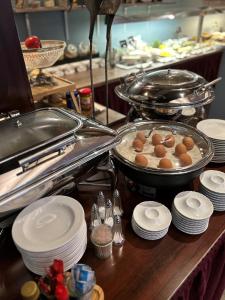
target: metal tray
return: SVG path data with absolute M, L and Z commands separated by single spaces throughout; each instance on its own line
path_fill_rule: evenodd
M 10 161 L 21 159 L 24 155 L 28 155 L 35 151 L 45 148 L 54 143 L 73 135 L 82 125 L 82 121 L 74 115 L 72 115 L 63 110 L 55 108 L 44 108 L 18 116 L 0 123 L 0 138 L 1 142 L 0 153 L 0 167 L 5 163 L 10 164 Z

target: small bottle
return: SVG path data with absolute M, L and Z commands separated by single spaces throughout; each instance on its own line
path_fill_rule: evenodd
M 119 215 L 115 215 L 114 218 L 113 235 L 113 244 L 117 246 L 119 246 L 123 245 L 123 244 L 125 240 L 122 230 L 122 226 L 121 219 Z
M 97 197 L 97 204 L 99 215 L 101 220 L 104 220 L 105 216 L 105 197 L 102 191 L 100 191 Z
M 72 109 L 74 109 L 74 104 L 69 90 L 68 92 L 67 90 L 66 94 L 66 98 L 67 108 Z
M 36 282 L 32 281 L 26 281 L 21 288 L 20 292 L 23 300 L 38 300 L 40 296 L 40 291 Z
M 95 203 L 92 205 L 91 212 L 91 221 L 90 228 L 91 230 L 95 227 L 101 224 L 101 220 L 99 214 L 97 205 Z
M 118 190 L 119 189 L 115 189 L 113 193 L 113 214 L 116 215 L 122 216 L 123 215 L 123 211 L 122 206 L 120 194 Z
M 79 90 L 80 99 L 81 111 L 84 116 L 91 117 L 93 112 L 92 111 L 92 92 L 90 88 L 84 88 Z
M 109 198 L 106 202 L 105 213 L 104 224 L 106 224 L 111 227 L 113 227 L 114 222 L 113 219 L 113 214 L 112 203 L 110 199 Z

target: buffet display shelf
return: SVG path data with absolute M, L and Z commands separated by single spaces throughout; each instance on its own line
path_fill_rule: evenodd
M 220 47 L 219 49 L 199 55 L 193 56 L 186 58 L 172 61 L 174 62 L 162 63 L 155 63 L 150 67 L 145 69 L 145 71 L 160 69 L 161 68 L 176 67 L 177 64 L 186 63 L 193 60 L 194 59 L 201 58 L 209 56 L 213 54 L 219 53 L 223 53 L 224 47 Z M 136 72 L 134 73 L 140 72 L 140 68 L 137 68 L 133 67 L 132 69 L 126 70 L 117 67 L 109 69 L 108 73 L 109 83 L 112 83 L 119 80 L 124 77 L 130 74 Z M 76 73 L 72 75 L 65 75 L 64 77 L 67 79 L 76 83 L 76 88 L 80 88 L 89 86 L 90 84 L 89 71 L 83 71 L 85 72 Z M 94 83 L 95 87 L 98 87 L 104 84 L 105 80 L 105 77 L 103 69 L 95 69 L 94 71 L 93 69 L 94 79 Z

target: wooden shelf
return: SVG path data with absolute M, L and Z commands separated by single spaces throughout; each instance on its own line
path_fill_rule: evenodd
M 20 14 L 21 13 L 32 13 L 47 12 L 64 11 L 70 11 L 69 7 L 68 6 L 64 7 L 60 7 L 54 6 L 56 7 L 52 7 L 48 8 L 46 7 L 42 7 L 34 8 L 30 7 L 18 9 L 19 8 L 14 8 L 14 13 Z M 81 6 L 77 6 L 72 8 L 72 11 L 75 10 L 81 9 L 83 7 Z

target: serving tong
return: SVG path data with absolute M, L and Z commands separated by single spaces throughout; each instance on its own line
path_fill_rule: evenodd
M 99 15 L 106 15 L 106 27 L 107 25 L 106 34 L 106 41 L 105 64 L 105 74 L 106 96 L 106 120 L 107 124 L 109 123 L 108 108 L 109 108 L 108 85 L 108 71 L 107 62 L 110 40 L 110 36 L 113 20 L 122 0 L 84 0 L 84 3 L 89 11 L 90 15 L 90 28 L 89 32 L 90 52 L 90 76 L 91 80 L 92 100 L 92 117 L 95 118 L 94 105 L 94 92 L 93 76 L 92 59 L 93 37 L 94 33 L 94 29 L 98 14 Z M 72 0 L 70 0 L 70 4 L 72 8 Z

